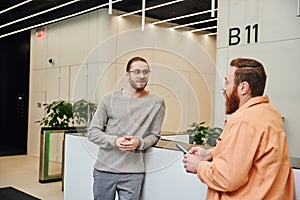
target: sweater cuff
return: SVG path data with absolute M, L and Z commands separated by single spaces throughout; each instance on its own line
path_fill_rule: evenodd
M 111 139 L 110 137 L 109 142 L 112 147 L 116 147 L 116 141 L 118 137 L 116 136 L 111 136 Z
M 139 151 L 143 150 L 144 146 L 144 142 L 143 139 L 139 138 L 138 137 L 139 141 L 139 144 L 137 150 L 141 150 Z

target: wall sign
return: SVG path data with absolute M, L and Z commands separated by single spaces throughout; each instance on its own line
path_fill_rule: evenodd
M 246 44 L 253 43 L 257 43 L 258 41 L 258 24 L 253 24 L 255 25 L 247 25 L 245 28 L 245 36 L 246 36 L 245 40 Z M 241 41 L 241 29 L 238 27 L 234 27 L 229 29 L 229 46 L 238 45 Z M 251 41 L 251 37 L 253 33 L 254 35 L 254 41 Z
M 45 35 L 45 28 L 43 27 L 39 27 L 41 28 L 37 28 L 36 31 L 36 37 L 39 38 L 43 38 Z

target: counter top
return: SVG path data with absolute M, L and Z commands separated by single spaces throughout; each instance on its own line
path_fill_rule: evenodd
M 156 145 L 155 146 L 155 147 L 160 148 L 169 149 L 178 151 L 178 149 L 176 146 L 176 144 L 181 144 L 184 148 L 189 149 L 194 146 L 197 146 L 195 145 L 182 142 L 175 141 L 164 139 L 160 139 Z M 68 134 L 76 136 L 87 137 L 87 132 L 81 130 L 87 130 L 85 129 L 78 129 L 82 131 L 78 131 L 74 130 L 64 132 L 67 134 Z M 294 169 L 300 169 L 300 158 L 292 157 L 290 157 L 290 161 Z M 211 147 L 208 146 L 202 146 L 202 147 L 207 149 Z
M 300 158 L 292 157 L 290 157 L 290 161 L 292 165 L 293 168 L 296 169 L 300 169 Z

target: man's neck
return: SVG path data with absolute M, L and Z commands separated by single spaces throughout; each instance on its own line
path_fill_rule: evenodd
M 142 90 L 138 90 L 127 88 L 123 89 L 122 90 L 122 95 L 132 98 L 140 98 L 145 96 L 149 93 L 148 91 L 144 89 Z
M 249 95 L 245 95 L 247 96 L 240 97 L 240 101 L 239 106 L 240 107 L 245 104 L 248 100 L 252 98 L 253 97 Z

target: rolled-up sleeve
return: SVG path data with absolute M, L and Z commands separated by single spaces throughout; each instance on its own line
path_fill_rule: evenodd
M 213 155 L 213 160 L 210 162 L 206 161 L 200 162 L 197 170 L 197 174 L 201 181 L 207 184 L 211 188 L 218 191 L 227 192 L 233 191 L 239 188 L 245 184 L 248 180 L 248 175 L 251 168 L 253 159 L 256 151 L 259 144 L 259 137 L 254 137 L 255 132 L 255 128 L 251 125 L 244 122 L 237 122 L 237 123 L 225 128 L 216 147 L 212 153 Z

